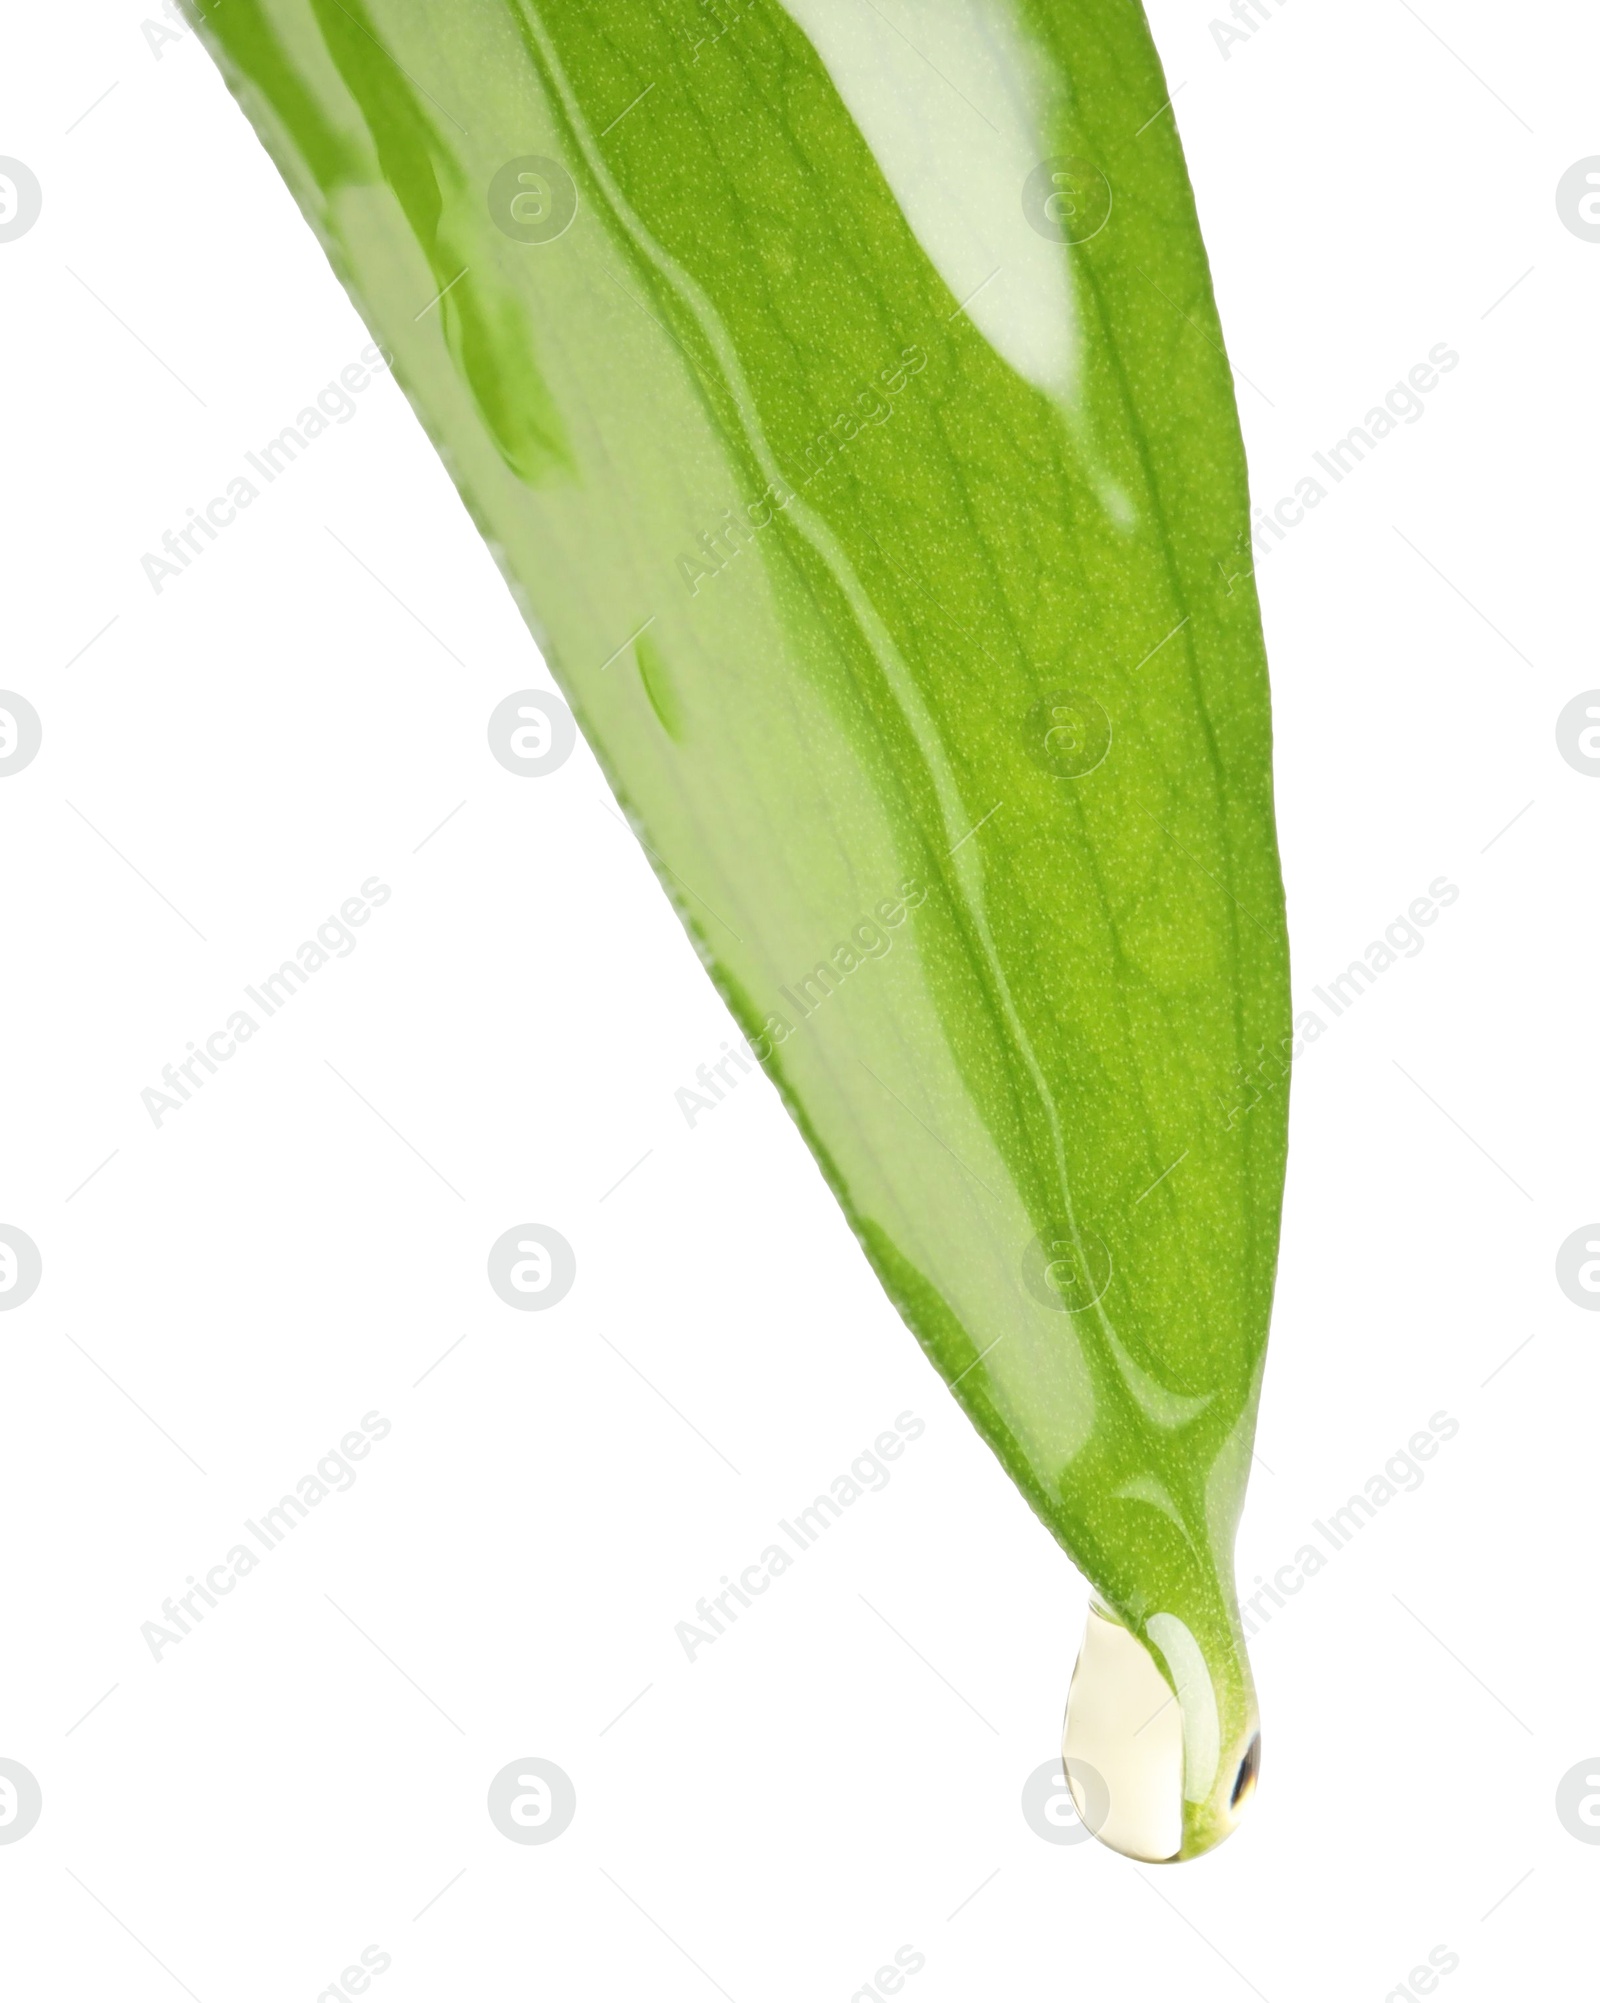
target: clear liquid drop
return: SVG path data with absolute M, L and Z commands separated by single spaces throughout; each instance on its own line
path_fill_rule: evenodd
M 1191 1690 L 1186 1708 L 1144 1642 L 1119 1621 L 1091 1603 L 1083 1641 L 1070 1686 L 1062 1743 L 1063 1765 L 1079 1817 L 1103 1845 L 1144 1863 L 1173 1861 L 1208 1850 L 1231 1833 L 1253 1793 L 1259 1769 L 1260 1735 L 1253 1722 L 1224 1772 L 1195 1774 L 1197 1749 L 1209 1769 L 1217 1769 L 1216 1710 L 1207 1686 L 1204 1704 L 1197 1704 Z

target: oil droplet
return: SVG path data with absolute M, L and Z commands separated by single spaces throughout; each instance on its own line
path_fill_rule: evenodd
M 1260 1762 L 1260 1731 L 1251 1729 L 1238 1763 L 1220 1776 L 1216 1706 L 1203 1665 L 1175 1648 L 1176 1691 L 1144 1642 L 1105 1609 L 1091 1603 L 1082 1646 L 1070 1685 L 1061 1749 L 1069 1786 L 1081 1820 L 1104 1845 L 1146 1863 L 1171 1861 L 1209 1849 L 1230 1834 L 1254 1790 Z M 1172 1616 L 1168 1625 L 1188 1634 Z
M 1070 1685 L 1062 1747 L 1070 1787 L 1081 1818 L 1102 1843 L 1124 1855 L 1143 1861 L 1166 1861 L 1178 1856 L 1183 1840 L 1183 1721 L 1176 1697 L 1142 1642 L 1127 1628 L 1090 1605 L 1083 1643 Z M 1081 1770 L 1086 1769 L 1098 1777 L 1100 1800 L 1094 1802 Z

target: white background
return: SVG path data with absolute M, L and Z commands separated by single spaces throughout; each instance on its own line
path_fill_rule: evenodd
M 1203 3 L 1154 9 L 1228 329 L 1257 499 L 1271 503 L 1439 341 L 1461 366 L 1260 569 L 1276 699 L 1280 817 L 1300 1007 L 1442 873 L 1461 898 L 1298 1066 L 1282 1272 L 1240 1579 L 1277 1567 L 1436 1410 L 1460 1435 L 1259 1637 L 1265 1776 L 1245 1829 L 1211 1859 L 1166 1872 L 1035 1836 L 1018 1808 L 1024 1778 L 1052 1755 L 1085 1592 L 898 1325 L 769 1086 L 752 1078 L 691 1132 L 672 1097 L 731 1029 L 583 747 L 552 777 L 515 779 L 487 755 L 488 711 L 548 677 L 422 432 L 388 380 L 159 597 L 138 561 L 357 354 L 368 336 L 194 39 L 151 53 L 132 6 L 15 9 L 8 26 L 0 143 L 43 183 L 42 221 L 0 252 L 7 419 L 4 675 L 44 717 L 42 754 L 0 789 L 8 1060 L 0 1215 L 42 1246 L 44 1284 L 0 1325 L 0 1752 L 39 1776 L 45 1814 L 0 1860 L 8 1996 L 314 2000 L 371 1943 L 391 1956 L 381 2003 L 460 1996 L 848 2001 L 906 1943 L 926 1958 L 906 1997 L 1121 1995 L 1378 2003 L 1440 1944 L 1459 1956 L 1449 1999 L 1591 1993 L 1597 1849 L 1572 1840 L 1553 1808 L 1560 1777 L 1600 1751 L 1593 1561 L 1599 1325 L 1556 1288 L 1556 1248 L 1595 1215 L 1595 828 L 1600 788 L 1557 756 L 1556 714 L 1600 678 L 1593 638 L 1596 245 L 1561 227 L 1555 183 L 1600 144 L 1593 12 L 1451 5 L 1293 0 L 1223 59 Z M 373 873 L 394 893 L 338 960 L 158 1132 L 138 1096 Z M 371 1409 L 393 1423 L 358 1475 L 158 1664 L 139 1628 Z M 673 1629 L 904 1409 L 928 1430 L 830 1535 L 691 1665 Z M 579 1283 L 546 1315 L 513 1314 L 483 1280 L 490 1240 L 532 1218 L 572 1239 Z M 531 1754 L 573 1776 L 577 1820 L 548 1847 L 507 1843 L 484 1811 L 490 1777 Z

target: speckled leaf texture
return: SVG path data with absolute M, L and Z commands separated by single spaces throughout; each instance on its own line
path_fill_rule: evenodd
M 890 1296 L 984 1439 L 1109 1607 L 1138 1634 L 1165 1612 L 1198 1638 L 1230 1746 L 1252 1703 L 1231 1574 L 1269 1321 L 1285 1163 L 1290 1029 L 1287 940 L 1272 807 L 1270 712 L 1234 393 L 1167 87 L 1139 6 L 1113 0 L 211 0 L 199 18 L 209 46 L 442 454 L 710 973 L 780 1091 Z

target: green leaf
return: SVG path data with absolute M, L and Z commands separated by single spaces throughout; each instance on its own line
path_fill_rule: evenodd
M 1231 1571 L 1269 1322 L 1284 1167 L 1290 1022 L 1286 935 L 1272 812 L 1269 705 L 1233 391 L 1165 81 L 1140 12 L 1126 0 L 788 0 L 455 0 L 225 0 L 202 19 L 210 46 L 435 440 L 718 987 L 775 1081 L 899 1311 L 1033 1508 L 1193 1708 L 1172 1622 L 1192 1637 L 1220 1717 L 1221 1764 L 1187 1781 L 1185 1854 L 1217 1840 L 1255 1715 Z

